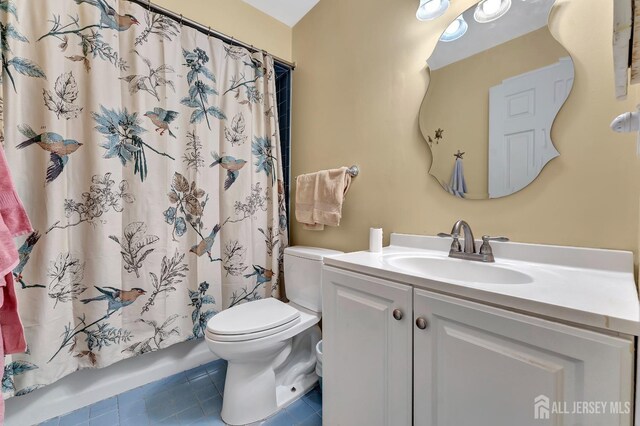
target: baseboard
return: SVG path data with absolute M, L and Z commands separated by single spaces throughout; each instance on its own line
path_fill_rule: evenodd
M 5 426 L 19 426 L 32 425 L 69 412 L 123 392 L 218 359 L 208 348 L 203 340 L 180 343 L 163 350 L 124 360 L 102 369 L 82 370 L 74 373 L 50 385 L 24 396 L 11 398 L 6 401 Z

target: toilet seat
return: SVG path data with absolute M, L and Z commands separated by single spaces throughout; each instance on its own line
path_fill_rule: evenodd
M 242 334 L 216 334 L 207 329 L 205 332 L 206 337 L 214 341 L 225 342 L 236 342 L 253 340 L 273 335 L 286 330 L 292 327 L 296 324 L 300 322 L 300 317 L 293 320 L 280 326 L 258 332 Z
M 218 314 L 209 320 L 205 334 L 209 339 L 228 342 L 252 340 L 272 335 L 288 329 L 300 322 L 300 311 L 291 306 L 273 298 L 267 298 L 246 303 L 226 310 Z

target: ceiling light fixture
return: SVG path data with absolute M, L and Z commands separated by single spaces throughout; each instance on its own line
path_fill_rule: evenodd
M 443 15 L 448 8 L 450 4 L 450 0 L 420 0 L 420 4 L 416 13 L 417 19 L 421 21 L 433 20 Z
M 450 42 L 458 39 L 462 37 L 466 32 L 468 28 L 468 25 L 464 18 L 462 14 L 448 26 L 440 38 L 441 41 L 446 42 Z
M 511 6 L 511 0 L 482 0 L 475 9 L 474 18 L 478 23 L 486 23 L 494 21 L 498 19 L 507 13 Z

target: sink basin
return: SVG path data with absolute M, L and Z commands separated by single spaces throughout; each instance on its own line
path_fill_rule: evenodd
M 484 263 L 472 261 L 448 258 L 439 258 L 414 255 L 394 255 L 385 259 L 387 263 L 394 267 L 415 275 L 419 275 L 438 280 L 448 281 L 449 280 L 480 284 L 526 284 L 534 282 L 532 277 L 519 271 L 490 263 Z

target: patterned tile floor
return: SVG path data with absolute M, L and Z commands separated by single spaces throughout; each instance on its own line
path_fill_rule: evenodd
M 40 424 L 48 426 L 133 426 L 156 425 L 224 425 L 220 415 L 226 370 L 226 361 L 218 360 L 123 393 Z M 260 424 L 267 426 L 322 425 L 322 405 L 320 389 L 316 387 L 301 398 Z

